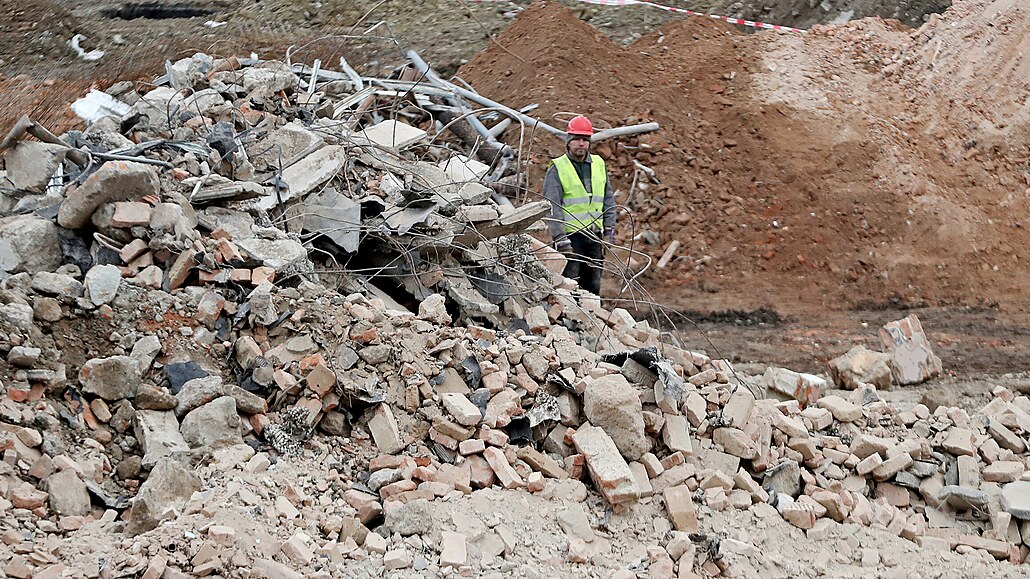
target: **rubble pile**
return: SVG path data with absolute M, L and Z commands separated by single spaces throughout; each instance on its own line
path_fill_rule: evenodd
M 835 380 L 854 391 L 846 398 L 827 393 L 825 380 L 781 370 L 756 379 L 740 375 L 729 362 L 671 344 L 659 329 L 601 301 L 558 275 L 562 257 L 524 234 L 547 210 L 540 202 L 514 207 L 483 183 L 491 169 L 433 144 L 425 131 L 391 117 L 352 131 L 340 111 L 367 101 L 327 80 L 309 85 L 284 64 L 210 60 L 202 55 L 171 65 L 165 84 L 141 96 L 128 84 L 93 97 L 90 111 L 105 111 L 83 132 L 9 146 L 5 168 L 20 194 L 6 194 L 0 237 L 3 398 L 1 402 L 0 563 L 7 576 L 280 577 L 380 576 L 386 573 L 501 576 L 538 560 L 571 575 L 587 563 L 618 577 L 752 575 L 760 555 L 739 541 L 719 543 L 720 511 L 774 512 L 818 541 L 837 524 L 879 528 L 917 544 L 1019 562 L 1027 559 L 1030 511 L 1025 438 L 1030 431 L 1030 399 L 1002 389 L 978 415 L 943 406 L 899 409 L 879 398 L 876 388 L 923 381 L 941 371 L 915 317 L 884 327 L 885 355 L 856 351 L 830 365 Z M 612 547 L 625 516 L 660 508 L 644 551 Z M 554 501 L 561 540 L 553 542 L 506 510 L 515 501 L 539 515 Z M 462 512 L 466 495 L 493 512 L 483 523 Z M 890 564 L 868 548 L 855 555 L 864 567 Z

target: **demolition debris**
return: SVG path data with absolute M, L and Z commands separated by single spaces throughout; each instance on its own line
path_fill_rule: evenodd
M 885 354 L 856 349 L 830 363 L 829 373 L 848 398 L 831 394 L 824 378 L 777 368 L 755 378 L 740 375 L 728 361 L 668 344 L 659 329 L 586 293 L 558 274 L 565 258 L 529 236 L 549 209 L 543 201 L 514 206 L 496 184 L 520 173 L 518 152 L 483 134 L 467 101 L 495 109 L 527 125 L 540 122 L 441 80 L 415 56 L 396 79 L 378 80 L 302 66 L 197 56 L 173 64 L 149 93 L 124 82 L 89 100 L 105 110 L 84 131 L 55 136 L 27 118 L 3 141 L 7 181 L 0 224 L 0 329 L 6 362 L 2 416 L 2 560 L 7 576 L 359 576 L 394 572 L 500 576 L 535 560 L 573 575 L 587 562 L 616 577 L 757 576 L 774 563 L 744 541 L 719 537 L 711 522 L 734 511 L 784 520 L 814 541 L 872 527 L 921 546 L 1021 563 L 1030 552 L 1030 475 L 1025 471 L 1030 400 L 1000 387 L 979 414 L 945 406 L 900 408 L 881 400 L 878 390 L 929 380 L 943 370 L 914 315 L 882 329 Z M 653 540 L 614 558 L 612 541 L 632 513 L 654 511 Z M 559 544 L 548 544 L 526 517 L 550 517 L 563 531 Z M 853 553 L 862 566 L 890 565 L 890 555 L 868 548 Z

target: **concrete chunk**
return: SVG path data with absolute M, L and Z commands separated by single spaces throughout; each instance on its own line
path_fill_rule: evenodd
M 918 384 L 941 374 L 942 370 L 941 360 L 933 353 L 928 340 L 916 315 L 912 314 L 901 320 L 890 322 L 881 328 L 880 337 L 886 351 L 891 357 L 891 363 L 894 380 L 900 385 Z
M 112 202 L 137 200 L 149 195 L 159 196 L 160 192 L 160 184 L 156 170 L 147 164 L 122 161 L 107 161 L 81 185 L 70 191 L 58 210 L 58 223 L 63 227 L 71 229 L 79 228 L 88 224 L 95 210 L 103 204 Z
M 700 529 L 695 508 L 691 497 L 692 493 L 686 485 L 680 485 L 667 488 L 663 491 L 663 496 L 670 521 L 675 529 L 682 532 L 695 533 Z

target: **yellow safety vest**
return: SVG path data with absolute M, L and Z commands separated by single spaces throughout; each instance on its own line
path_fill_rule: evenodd
M 596 155 L 591 155 L 591 187 L 592 191 L 588 194 L 571 160 L 567 154 L 551 161 L 557 170 L 563 193 L 562 201 L 566 233 L 573 233 L 585 230 L 601 230 L 603 226 L 604 199 L 606 187 L 606 168 L 603 159 Z

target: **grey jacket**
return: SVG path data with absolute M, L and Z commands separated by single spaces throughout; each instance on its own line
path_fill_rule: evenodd
M 565 231 L 565 214 L 562 206 L 563 196 L 563 191 L 556 167 L 552 164 L 545 174 L 543 186 L 543 197 L 550 202 L 552 208 L 550 217 L 545 219 L 553 240 L 557 243 L 565 239 L 567 235 Z M 614 234 L 616 222 L 616 211 L 610 177 L 606 179 L 606 184 L 603 205 L 603 233 L 605 238 L 610 240 L 614 238 Z M 570 159 L 586 190 L 591 192 L 591 156 L 586 161 L 580 162 Z

